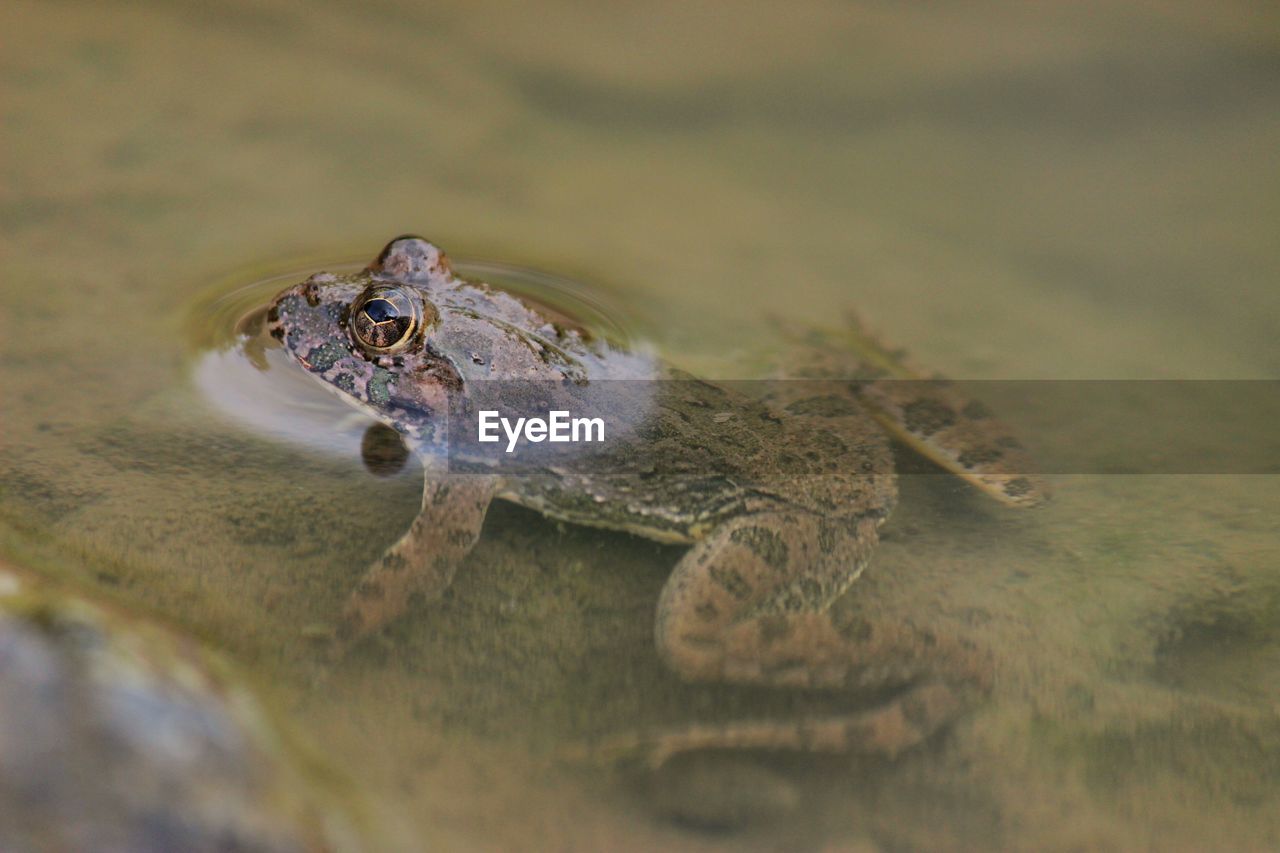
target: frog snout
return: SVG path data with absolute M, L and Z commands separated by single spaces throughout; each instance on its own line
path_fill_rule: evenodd
M 277 340 L 283 342 L 286 334 L 285 327 L 289 323 L 292 304 L 306 299 L 301 292 L 305 285 L 298 285 L 289 288 L 277 295 L 270 304 L 266 313 L 266 328 L 269 335 Z
M 273 338 L 289 346 L 295 339 L 327 337 L 332 334 L 330 316 L 333 312 L 325 310 L 318 287 L 314 282 L 309 281 L 289 287 L 276 296 L 268 308 L 266 329 Z

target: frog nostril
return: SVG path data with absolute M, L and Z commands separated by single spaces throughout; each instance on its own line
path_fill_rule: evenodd
M 310 307 L 317 307 L 320 302 L 320 298 L 319 289 L 314 282 L 310 281 L 304 284 L 302 294 Z

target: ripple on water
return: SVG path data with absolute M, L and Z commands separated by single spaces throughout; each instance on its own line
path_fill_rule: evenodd
M 346 260 L 335 263 L 318 262 L 263 276 L 253 273 L 232 275 L 212 287 L 188 314 L 187 336 L 196 354 L 192 374 L 194 385 L 216 413 L 236 425 L 272 439 L 348 458 L 360 456 L 365 433 L 374 420 L 351 406 L 297 369 L 263 329 L 268 302 L 282 289 L 322 270 L 339 274 L 355 273 L 365 264 Z M 552 318 L 623 347 L 639 345 L 629 330 L 633 326 L 618 294 L 526 267 L 479 259 L 454 259 L 454 268 L 461 277 L 477 279 L 521 296 Z

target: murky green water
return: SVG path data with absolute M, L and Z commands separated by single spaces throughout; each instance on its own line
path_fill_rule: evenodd
M 677 827 L 656 812 L 642 775 L 565 765 L 553 756 L 565 743 L 618 730 L 798 709 L 801 698 L 679 685 L 652 653 L 652 607 L 679 549 L 550 523 L 513 506 L 494 509 L 480 545 L 443 601 L 421 607 L 315 684 L 313 629 L 329 622 L 361 569 L 416 513 L 420 479 L 411 469 L 387 480 L 367 473 L 357 456 L 270 436 L 212 403 L 201 372 L 209 346 L 231 323 L 204 305 L 273 273 L 370 255 L 395 233 L 421 231 L 459 255 L 536 267 L 594 286 L 623 327 L 682 365 L 716 376 L 739 376 L 776 341 L 768 317 L 816 323 L 853 307 L 924 363 L 964 378 L 1271 378 L 1280 374 L 1280 158 L 1280 16 L 1266 4 L 960 4 L 914 9 L 888 4 L 561 6 L 241 3 L 107 5 L 12 1 L 0 8 L 0 323 L 0 556 L 160 618 L 230 652 L 338 770 L 405 823 L 406 846 L 688 849 L 793 844 L 814 849 L 1268 847 L 1280 845 L 1280 484 L 1274 476 L 1058 476 L 1056 502 L 1042 513 L 1012 514 L 939 477 L 909 477 L 874 564 L 845 603 L 958 631 L 994 651 L 997 681 L 992 698 L 940 741 L 895 761 L 761 758 L 801 794 L 792 812 L 724 836 Z M 1067 440 L 1043 423 L 1031 446 Z

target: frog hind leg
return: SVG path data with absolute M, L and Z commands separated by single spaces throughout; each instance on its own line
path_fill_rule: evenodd
M 366 570 L 345 604 L 338 629 L 336 655 L 352 643 L 386 625 L 404 613 L 412 598 L 432 599 L 439 596 L 449 585 L 459 565 L 477 541 L 496 486 L 494 478 L 479 476 L 458 476 L 434 478 L 429 471 L 424 487 L 421 510 L 405 534 Z
M 835 752 L 874 752 L 890 756 L 921 742 L 952 720 L 968 703 L 968 695 L 988 689 L 988 660 L 976 648 L 903 623 L 860 622 L 851 626 L 836 626 L 826 607 L 858 577 L 876 543 L 880 516 L 824 518 L 812 513 L 786 510 L 734 518 L 692 548 L 676 567 L 661 596 L 655 630 L 658 649 L 668 665 L 686 680 L 825 689 L 902 687 L 896 698 L 876 709 L 815 719 L 735 722 L 677 730 L 601 745 L 605 754 L 625 743 L 655 764 L 683 751 L 714 748 L 794 749 Z
M 847 388 L 891 436 L 1001 503 L 1019 507 L 1041 506 L 1049 496 L 1047 485 L 1035 473 L 1035 465 L 1021 443 L 985 404 L 964 395 L 956 384 L 918 368 L 902 350 L 891 349 L 869 331 L 856 314 L 850 313 L 846 327 L 838 332 L 798 329 L 778 321 L 779 332 L 789 341 L 785 376 L 833 380 L 851 380 Z

